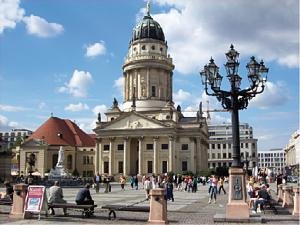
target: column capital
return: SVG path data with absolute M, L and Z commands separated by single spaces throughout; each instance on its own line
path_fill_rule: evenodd
M 117 138 L 115 137 L 109 137 L 109 140 L 112 142 Z
M 145 136 L 139 136 L 138 139 L 139 141 L 143 141 L 144 137 Z
M 123 141 L 128 141 L 130 139 L 128 138 L 130 137 L 126 136 L 122 138 L 125 140 Z
M 169 141 L 174 141 L 176 138 L 174 135 L 169 135 Z
M 159 138 L 159 136 L 153 136 L 153 141 L 157 141 Z

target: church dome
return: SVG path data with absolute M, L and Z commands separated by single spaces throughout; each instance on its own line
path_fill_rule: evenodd
M 131 42 L 142 39 L 150 38 L 151 39 L 159 40 L 164 42 L 165 41 L 165 37 L 162 29 L 158 22 L 156 22 L 149 14 L 145 16 L 144 16 L 143 20 L 137 24 L 133 30 Z

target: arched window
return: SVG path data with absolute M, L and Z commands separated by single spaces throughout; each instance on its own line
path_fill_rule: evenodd
M 68 155 L 67 158 L 67 169 L 70 170 L 72 169 L 72 155 Z

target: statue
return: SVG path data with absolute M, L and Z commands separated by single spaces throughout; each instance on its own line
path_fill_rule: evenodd
M 100 124 L 101 120 L 101 113 L 99 111 L 98 116 L 98 121 Z
M 199 110 L 197 112 L 197 121 L 198 123 L 203 116 L 202 106 L 202 102 L 200 102 L 199 105 Z
M 181 106 L 179 104 L 177 107 L 177 111 L 180 112 L 181 112 Z
M 113 100 L 113 108 L 119 107 L 118 106 L 118 102 L 115 97 Z
M 56 166 L 57 167 L 63 167 L 64 163 L 64 151 L 62 146 L 61 145 L 58 153 L 58 160 Z

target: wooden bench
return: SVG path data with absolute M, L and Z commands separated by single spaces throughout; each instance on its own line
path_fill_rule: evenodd
M 116 211 L 123 211 L 140 212 L 150 212 L 150 206 L 141 206 L 123 205 L 106 205 L 101 207 L 102 209 L 106 209 L 109 210 L 108 218 L 111 220 L 111 219 L 116 219 Z M 112 217 L 113 215 L 113 218 Z
M 9 205 L 9 206 L 13 204 L 12 200 L 8 199 L 3 198 L 5 199 L 0 199 L 0 205 Z
M 267 200 L 264 204 L 260 206 L 261 209 L 264 213 L 265 215 L 265 210 L 269 209 L 273 211 L 276 216 L 278 213 L 278 212 L 275 206 L 277 204 L 277 200 L 276 202 L 275 200 L 271 198 L 272 199 Z
M 78 205 L 74 203 L 50 203 L 52 204 L 48 204 L 48 211 L 52 210 L 52 213 L 49 213 L 53 215 L 54 209 L 55 208 L 70 209 L 68 208 L 76 209 L 80 210 L 82 212 L 82 216 L 87 218 L 92 216 L 94 212 L 92 209 L 93 208 L 97 207 L 97 205 Z

